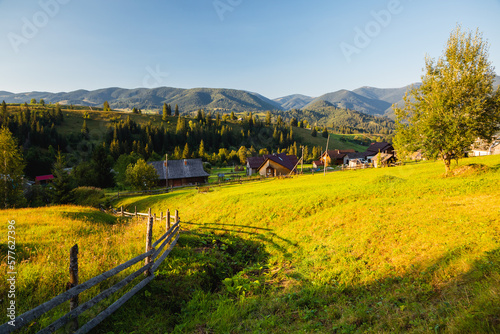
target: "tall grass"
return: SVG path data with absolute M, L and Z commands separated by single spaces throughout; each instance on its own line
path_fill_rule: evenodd
M 7 233 L 8 221 L 15 220 L 16 242 L 15 253 L 17 274 L 16 281 L 16 298 L 17 316 L 31 309 L 65 291 L 69 276 L 69 250 L 76 243 L 79 247 L 79 280 L 83 282 L 128 260 L 144 252 L 146 228 L 144 220 L 130 220 L 117 218 L 92 208 L 73 206 L 54 206 L 45 208 L 0 210 L 0 230 L 2 235 L 0 272 L 1 288 L 1 308 L 6 309 L 8 301 L 6 290 L 7 268 Z M 81 300 L 87 300 L 90 294 L 95 295 L 96 291 L 118 281 L 115 277 L 82 295 Z M 155 225 L 154 238 L 158 238 L 164 229 L 164 223 Z M 66 305 L 54 313 L 61 315 L 69 311 Z M 46 325 L 52 316 L 42 318 L 41 322 Z M 2 314 L 2 323 L 7 321 L 6 315 Z M 124 277 L 123 273 L 117 277 Z

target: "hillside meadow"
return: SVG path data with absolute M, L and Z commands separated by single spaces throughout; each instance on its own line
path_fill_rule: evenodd
M 236 333 L 251 332 L 284 333 L 288 332 L 351 333 L 411 332 L 418 333 L 500 333 L 500 273 L 500 156 L 461 159 L 453 176 L 443 177 L 444 165 L 439 162 L 414 163 L 399 167 L 319 174 L 230 186 L 212 187 L 209 193 L 198 194 L 195 190 L 181 190 L 162 195 L 120 199 L 115 205 L 144 211 L 151 206 L 155 212 L 179 209 L 183 229 L 178 245 L 160 268 L 156 279 L 96 329 L 94 333 Z M 53 207 L 49 208 L 0 211 L 3 222 L 14 218 L 19 226 L 19 251 L 25 248 L 18 281 L 27 308 L 60 292 L 67 279 L 67 254 L 73 243 L 79 241 L 82 257 L 82 272 L 87 278 L 143 251 L 145 225 L 140 221 L 123 221 L 92 209 L 75 207 Z

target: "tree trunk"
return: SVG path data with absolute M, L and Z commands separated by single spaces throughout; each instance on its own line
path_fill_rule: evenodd
M 447 157 L 446 157 L 442 160 L 444 160 L 445 168 L 445 175 L 448 176 L 450 172 L 451 159 Z

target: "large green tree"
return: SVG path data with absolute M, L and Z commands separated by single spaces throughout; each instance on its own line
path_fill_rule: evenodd
M 422 86 L 411 89 L 404 97 L 405 105 L 401 108 L 394 106 L 395 113 L 397 117 L 396 135 L 393 141 L 400 155 L 419 149 L 429 158 L 440 158 L 444 163 L 447 174 L 450 169 L 451 160 L 461 158 L 477 138 L 489 139 L 499 129 L 500 117 L 499 99 L 500 95 L 499 90 L 494 91 L 493 84 L 495 74 L 494 69 L 488 59 L 488 43 L 484 40 L 480 32 L 464 32 L 459 25 L 451 34 L 443 55 L 436 60 L 427 57 L 425 61 L 425 73 L 422 77 Z
M 11 133 L 5 126 L 0 129 L 0 205 L 6 208 L 22 205 L 23 199 L 23 190 L 22 179 L 24 164 L 20 149 Z
M 136 189 L 142 189 L 144 190 L 153 188 L 156 184 L 158 177 L 156 170 L 153 166 L 148 164 L 142 159 L 139 159 L 136 164 L 131 164 L 127 167 L 125 180 L 128 185 Z

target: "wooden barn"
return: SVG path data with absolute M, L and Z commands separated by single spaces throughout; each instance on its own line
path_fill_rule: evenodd
M 208 182 L 209 175 L 203 168 L 203 164 L 201 159 L 184 159 L 180 160 L 175 160 L 148 162 L 155 168 L 158 175 L 158 186 L 166 186 L 168 182 L 168 187 L 176 187 L 190 185 L 203 184 Z

